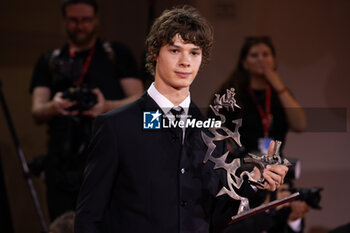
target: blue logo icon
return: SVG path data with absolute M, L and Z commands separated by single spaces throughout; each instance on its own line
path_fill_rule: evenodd
M 161 121 L 160 116 L 163 114 L 161 114 L 158 109 L 156 112 L 143 112 L 143 129 L 160 129 L 161 127 Z

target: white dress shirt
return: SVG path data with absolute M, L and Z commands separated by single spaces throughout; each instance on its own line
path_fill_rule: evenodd
M 180 104 L 176 106 L 168 99 L 163 95 L 155 88 L 154 83 L 152 83 L 148 89 L 147 92 L 150 96 L 157 104 L 166 115 L 167 116 L 169 120 L 174 121 L 176 117 L 172 114 L 170 110 L 175 107 L 180 107 L 184 110 L 184 114 L 181 115 L 181 119 L 179 119 L 185 123 L 186 123 L 188 115 L 189 107 L 191 101 L 190 96 L 190 92 L 188 95 Z M 184 141 L 185 131 L 185 127 L 182 128 L 183 132 L 183 139 Z

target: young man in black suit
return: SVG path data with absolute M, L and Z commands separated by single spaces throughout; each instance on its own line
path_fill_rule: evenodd
M 218 232 L 225 228 L 236 211 L 237 202 L 225 195 L 216 198 L 216 195 L 225 183 L 223 171 L 213 169 L 213 164 L 204 164 L 203 161 L 207 148 L 200 136 L 201 131 L 192 127 L 179 129 L 166 126 L 171 122 L 177 122 L 172 109 L 182 111 L 180 121 L 185 122 L 189 118 L 199 121 L 205 120 L 196 106 L 190 99 L 189 89 L 202 63 L 208 61 L 213 41 L 212 29 L 206 21 L 194 8 L 187 6 L 164 11 L 162 15 L 155 20 L 146 42 L 148 54 L 147 67 L 154 76 L 155 81 L 140 99 L 129 105 L 99 116 L 95 121 L 94 135 L 89 147 L 89 159 L 79 197 L 75 227 L 76 233 L 116 232 L 121 233 L 183 233 L 197 232 L 201 233 Z M 266 180 L 265 189 L 274 191 L 282 182 L 287 170 L 285 166 L 277 165 L 265 170 L 263 174 Z M 152 115 L 149 124 L 143 124 L 148 113 Z M 221 154 L 225 149 L 223 145 L 218 145 L 217 153 Z M 156 128 L 163 122 L 161 129 L 147 129 L 151 126 Z M 254 193 L 253 188 L 249 193 Z

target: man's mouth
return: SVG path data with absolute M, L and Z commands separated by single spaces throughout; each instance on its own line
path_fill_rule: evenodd
M 190 76 L 191 76 L 192 73 L 190 72 L 175 72 L 177 76 L 178 76 L 182 78 L 186 78 Z

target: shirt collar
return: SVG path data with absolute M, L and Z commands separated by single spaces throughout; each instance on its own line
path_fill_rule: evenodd
M 153 82 L 148 89 L 147 92 L 150 96 L 157 104 L 162 110 L 166 115 L 173 107 L 177 107 L 169 100 L 156 89 Z M 184 110 L 186 115 L 188 115 L 189 108 L 191 100 L 190 97 L 190 92 L 188 95 L 178 106 L 182 107 Z

